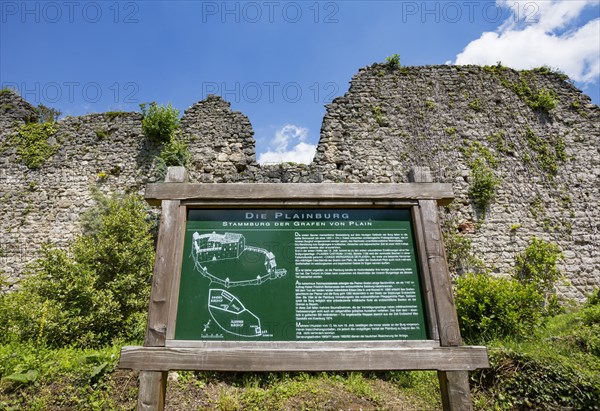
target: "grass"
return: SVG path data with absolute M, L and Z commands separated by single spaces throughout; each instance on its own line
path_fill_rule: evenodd
M 229 373 L 181 371 L 171 374 L 167 392 L 167 410 L 195 409 L 208 410 L 302 410 L 337 411 L 341 409 L 386 410 L 440 410 L 436 372 L 336 373 Z M 134 410 L 137 399 L 137 372 L 115 369 L 118 357 L 119 344 L 94 351 L 65 348 L 53 350 L 31 344 L 14 344 L 0 345 L 0 368 L 2 375 L 0 386 L 0 410 Z M 29 381 L 18 381 L 10 376 L 16 373 L 22 374 L 36 370 L 38 375 Z
M 492 369 L 471 373 L 475 408 L 481 410 L 510 410 L 533 409 L 539 410 L 572 409 L 600 410 L 600 324 L 590 326 L 585 324 L 583 310 L 576 310 L 569 313 L 561 314 L 550 318 L 545 327 L 537 329 L 535 334 L 528 339 L 520 341 L 511 340 L 493 341 L 488 344 Z
M 167 410 L 313 410 L 326 411 L 351 410 L 441 410 L 440 393 L 436 372 L 391 371 L 387 372 L 237 373 L 182 371 L 170 374 L 167 392 Z M 492 369 L 470 373 L 475 410 L 507 410 L 598 409 L 600 402 L 600 358 L 597 343 L 599 338 L 597 305 L 594 312 L 577 309 L 553 317 L 529 339 L 493 341 L 488 343 Z M 96 350 L 69 348 L 50 349 L 36 343 L 13 343 L 0 344 L 0 410 L 134 410 L 137 402 L 137 372 L 116 369 L 120 343 Z M 590 314 L 596 315 L 590 324 Z M 592 334 L 582 331 L 589 328 Z

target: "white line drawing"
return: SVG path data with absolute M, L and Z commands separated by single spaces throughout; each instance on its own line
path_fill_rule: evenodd
M 203 332 L 206 332 L 209 327 L 210 327 L 211 321 L 210 319 L 206 324 L 204 324 L 203 328 Z
M 217 325 L 226 332 L 235 335 L 243 337 L 257 337 L 262 335 L 260 319 L 250 311 L 246 309 L 239 299 L 227 291 L 222 289 L 209 289 L 209 295 L 208 308 L 211 316 Z
M 221 234 L 214 232 L 203 234 L 196 232 L 192 234 L 192 256 L 195 268 L 202 275 L 211 281 L 227 288 L 241 286 L 260 285 L 267 281 L 286 276 L 287 270 L 278 268 L 274 254 L 266 249 L 246 245 L 243 234 L 226 232 Z M 262 255 L 264 259 L 264 265 L 254 278 L 252 273 L 243 273 L 247 278 L 252 274 L 251 278 L 236 279 L 241 275 L 240 272 L 228 273 L 216 265 L 220 262 L 239 260 L 246 252 L 246 256 L 251 253 Z M 213 265 L 210 272 L 208 265 Z

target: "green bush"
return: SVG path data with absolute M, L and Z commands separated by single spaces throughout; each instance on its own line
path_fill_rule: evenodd
M 600 288 L 596 288 L 588 297 L 585 304 L 586 307 L 591 307 L 600 306 Z
M 147 104 L 145 103 L 140 105 L 143 114 L 142 125 L 142 130 L 148 138 L 156 142 L 165 143 L 169 142 L 174 135 L 175 131 L 179 128 L 179 111 L 169 104 L 166 106 L 159 105 L 154 102 Z
M 533 236 L 528 246 L 523 252 L 516 257 L 515 276 L 519 281 L 525 284 L 532 284 L 541 293 L 547 295 L 551 293 L 556 282 L 563 277 L 563 276 L 557 265 L 559 261 L 563 258 L 559 248 L 556 244 L 546 242 Z
M 491 203 L 495 197 L 495 192 L 496 186 L 500 183 L 494 175 L 493 171 L 488 167 L 482 159 L 478 158 L 470 163 L 471 173 L 473 181 L 469 188 L 468 193 L 475 206 L 476 210 L 484 216 Z
M 148 218 L 143 203 L 134 196 L 107 200 L 104 205 L 107 211 L 99 214 L 99 224 L 90 232 L 76 239 L 68 252 L 44 246 L 40 258 L 29 267 L 18 291 L 3 295 L 0 305 L 0 341 L 7 340 L 35 341 L 53 346 L 73 345 L 83 347 L 99 347 L 118 339 L 132 340 L 142 338 L 144 333 L 144 322 L 148 301 L 154 256 L 153 241 L 150 231 L 152 225 Z
M 160 154 L 156 158 L 156 166 L 159 176 L 164 179 L 167 172 L 168 167 L 173 166 L 182 166 L 186 167 L 189 165 L 191 158 L 191 154 L 186 143 L 182 140 L 174 138 L 172 140 L 165 144 Z
M 483 394 L 494 404 L 486 403 L 482 409 L 521 410 L 600 410 L 600 382 L 588 373 L 582 373 L 578 367 L 559 356 L 546 355 L 540 350 L 534 353 L 518 352 L 504 348 L 489 350 L 491 368 L 477 371 L 470 377 L 475 387 L 475 399 Z
M 495 277 L 488 274 L 468 274 L 456 279 L 456 307 L 461 329 L 461 334 L 466 341 L 473 343 L 478 343 L 508 337 L 513 337 L 519 339 L 530 335 L 535 328 L 543 323 L 543 296 L 533 285 L 521 283 L 514 279 Z

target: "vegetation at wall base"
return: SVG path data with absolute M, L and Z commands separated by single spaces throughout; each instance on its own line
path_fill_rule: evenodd
M 46 245 L 42 248 L 40 258 L 29 266 L 27 275 L 18 285 L 18 291 L 0 294 L 0 342 L 23 341 L 55 347 L 74 346 L 84 348 L 105 346 L 115 339 L 138 339 L 144 336 L 146 311 L 149 297 L 150 281 L 154 259 L 153 240 L 151 233 L 152 223 L 141 200 L 134 196 L 104 199 L 93 213 L 94 219 L 84 217 L 84 221 L 95 221 L 86 227 L 86 233 L 75 240 L 68 252 Z
M 0 293 L 0 410 L 134 410 L 137 399 L 137 372 L 116 369 L 120 345 L 141 344 L 149 290 L 149 278 L 154 257 L 151 230 L 153 222 L 142 202 L 135 196 L 103 196 L 95 190 L 96 206 L 83 216 L 83 235 L 76 239 L 68 252 L 45 247 L 39 260 L 30 267 L 30 276 L 21 283 L 18 291 Z M 562 278 L 557 268 L 562 254 L 555 244 L 534 237 L 517 256 L 515 272 L 499 278 L 485 272 L 460 276 L 456 282 L 456 299 L 463 335 L 467 343 L 488 345 L 492 368 L 470 373 L 475 410 L 598 410 L 600 402 L 600 290 L 595 291 L 584 305 L 559 314 L 549 305 L 555 284 Z M 171 373 L 167 395 L 167 410 L 304 410 L 337 411 L 341 409 L 385 410 L 441 410 L 440 394 L 436 372 L 256 373 L 186 372 Z M 469 256 L 470 244 L 460 244 L 460 255 Z
M 470 374 L 476 408 L 483 410 L 557 410 L 561 409 L 582 410 L 600 410 L 600 314 L 599 304 L 590 304 L 591 298 L 583 307 L 572 312 L 550 317 L 545 327 L 536 329 L 526 340 L 518 341 L 507 339 L 488 342 L 491 368 Z
M 544 298 L 533 285 L 524 285 L 515 279 L 509 278 L 495 277 L 486 273 L 480 274 L 469 274 L 459 277 L 456 282 L 456 297 L 457 313 L 461 323 L 461 334 L 467 343 L 475 344 L 502 338 L 509 337 L 520 339 L 527 337 L 538 327 L 543 325 L 543 310 Z
M 558 267 L 559 261 L 563 259 L 562 253 L 556 244 L 546 242 L 539 238 L 533 237 L 524 251 L 516 257 L 515 271 L 515 275 L 522 283 L 529 284 L 533 284 L 539 292 L 545 295 L 551 294 L 555 283 L 564 277 Z
M 491 369 L 477 371 L 470 374 L 475 409 L 480 411 L 501 410 L 597 410 L 600 403 L 600 325 L 597 306 L 589 303 L 579 309 L 549 318 L 545 327 L 536 329 L 527 339 L 518 341 L 511 338 L 488 341 L 491 363 Z M 206 410 L 304 410 L 337 411 L 341 409 L 384 410 L 441 410 L 437 376 L 435 372 L 326 373 L 226 373 L 185 371 L 170 374 L 167 393 L 167 410 L 201 409 Z M 137 372 L 115 369 L 120 343 L 96 349 L 52 348 L 32 342 L 8 342 L 0 345 L 0 410 L 134 410 L 137 398 Z

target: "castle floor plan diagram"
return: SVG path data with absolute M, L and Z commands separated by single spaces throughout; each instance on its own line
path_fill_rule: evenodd
M 275 255 L 266 249 L 247 245 L 243 234 L 230 232 L 218 233 L 214 231 L 210 233 L 204 233 L 194 232 L 192 236 L 192 256 L 195 271 L 210 280 L 210 285 L 216 284 L 226 288 L 246 286 L 259 286 L 265 282 L 285 276 L 286 270 L 277 267 Z M 230 292 L 219 288 L 210 288 L 208 296 L 208 310 L 215 324 L 224 332 L 241 337 L 256 337 L 262 335 L 260 318 L 244 306 L 240 299 Z M 210 323 L 206 323 L 204 330 L 210 328 Z

